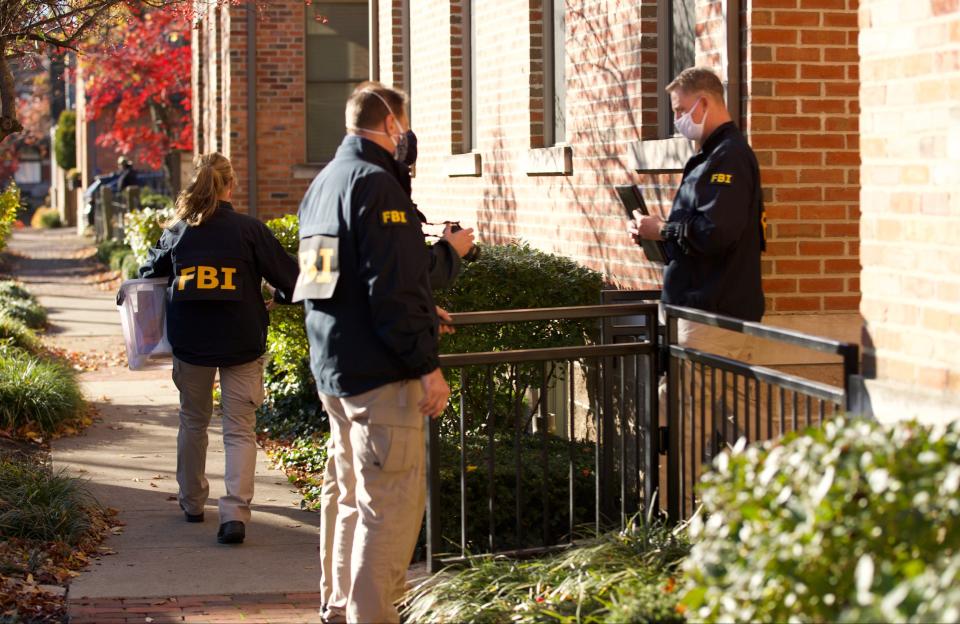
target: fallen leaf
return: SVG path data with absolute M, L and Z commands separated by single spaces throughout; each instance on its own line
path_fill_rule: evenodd
M 158 485 L 152 482 L 149 483 L 150 487 L 156 488 L 160 487 Z

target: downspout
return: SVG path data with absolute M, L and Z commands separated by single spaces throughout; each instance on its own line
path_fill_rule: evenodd
M 246 8 L 247 36 L 246 44 L 247 48 L 246 67 L 247 95 L 247 170 L 248 192 L 248 215 L 257 219 L 257 202 L 258 196 L 257 173 L 257 100 L 256 63 L 257 59 L 256 50 L 256 12 L 254 3 L 249 3 Z
M 379 16 L 379 0 L 369 0 L 368 8 L 369 12 L 370 53 L 369 64 L 369 68 L 370 80 L 380 81 L 380 49 Z
M 742 32 L 740 20 L 740 12 L 741 4 L 740 0 L 725 0 L 724 12 L 726 27 L 724 58 L 727 74 L 727 104 L 729 112 L 732 118 L 740 129 L 744 127 L 741 117 L 742 111 L 742 87 L 741 78 L 742 42 Z

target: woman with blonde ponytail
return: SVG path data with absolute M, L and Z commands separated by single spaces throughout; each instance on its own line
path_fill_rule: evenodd
M 200 225 L 215 213 L 220 200 L 229 200 L 235 181 L 234 171 L 229 160 L 220 153 L 214 152 L 200 157 L 196 164 L 196 173 L 194 178 L 186 189 L 180 193 L 176 203 L 176 217 L 192 226 Z
M 141 278 L 168 277 L 167 332 L 173 351 L 173 379 L 180 392 L 177 474 L 180 504 L 187 522 L 203 522 L 209 487 L 205 474 L 207 430 L 212 414 L 212 391 L 215 376 L 219 370 L 222 394 L 226 494 L 219 499 L 219 543 L 238 544 L 245 540 L 245 525 L 249 522 L 257 452 L 254 433 L 255 411 L 264 399 L 263 371 L 269 315 L 260 290 L 263 279 L 276 289 L 273 301 L 290 304 L 298 275 L 298 265 L 261 221 L 235 211 L 230 201 L 237 180 L 229 160 L 220 153 L 209 153 L 197 159 L 194 178 L 176 200 L 176 221 L 166 229 L 140 270 Z

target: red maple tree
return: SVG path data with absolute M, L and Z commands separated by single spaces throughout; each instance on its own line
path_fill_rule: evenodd
M 190 22 L 182 13 L 170 10 L 155 10 L 147 12 L 133 12 L 129 19 L 112 27 L 105 35 L 87 48 L 81 59 L 86 84 L 87 112 L 91 119 L 103 119 L 105 131 L 96 138 L 99 145 L 111 148 L 151 167 L 158 168 L 162 166 L 165 156 L 173 150 L 192 150 Z

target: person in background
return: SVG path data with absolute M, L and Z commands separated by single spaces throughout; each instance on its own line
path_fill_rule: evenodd
M 236 178 L 229 160 L 217 152 L 199 157 L 194 179 L 176 201 L 176 221 L 166 229 L 139 272 L 142 278 L 168 277 L 167 331 L 173 354 L 173 380 L 180 392 L 177 464 L 178 500 L 188 522 L 202 522 L 209 489 L 205 468 L 209 423 L 212 415 L 214 378 L 219 371 L 222 394 L 226 494 L 219 499 L 218 543 L 242 544 L 251 514 L 257 451 L 254 432 L 255 412 L 264 399 L 263 369 L 269 318 L 260 288 L 263 279 L 275 288 L 274 301 L 290 304 L 298 273 L 298 265 L 261 221 L 236 212 L 230 202 Z

